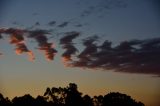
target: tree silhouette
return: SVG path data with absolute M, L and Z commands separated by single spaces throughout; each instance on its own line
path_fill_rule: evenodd
M 102 106 L 103 102 L 103 96 L 101 95 L 97 96 L 94 96 L 93 100 L 94 106 Z
M 75 83 L 71 83 L 66 87 L 57 87 L 59 88 L 54 87 L 50 88 L 48 87 L 45 92 L 43 96 L 38 95 L 36 98 L 33 97 L 29 94 L 27 94 L 23 96 L 18 97 L 14 97 L 11 102 L 7 97 L 5 98 L 0 92 L 0 106 L 143 106 L 145 105 L 141 102 L 137 102 L 129 96 L 125 94 L 122 94 L 118 92 L 112 92 L 103 96 L 102 95 L 96 96 L 95 95 L 92 99 L 89 95 L 85 95 L 83 96 L 81 92 L 78 91 L 78 88 L 76 84 Z
M 142 104 L 138 103 L 129 96 L 125 95 L 127 94 L 123 94 L 116 92 L 117 93 L 112 92 L 114 93 L 110 93 L 104 96 L 103 103 L 103 105 L 101 106 L 145 106 Z
M 70 83 L 68 87 L 67 88 L 67 93 L 66 102 L 66 106 L 82 106 L 83 104 L 83 100 L 81 96 L 83 94 L 79 92 L 77 88 L 77 85 L 73 83 Z
M 63 106 L 65 104 L 66 92 L 66 88 L 64 88 L 58 87 L 60 88 L 52 87 L 54 88 L 49 89 L 51 88 L 47 88 L 45 94 L 44 92 L 44 97 L 46 97 L 47 101 L 53 102 L 55 106 L 56 105 L 61 106 L 62 105 Z
M 35 100 L 31 95 L 27 94 L 28 95 L 25 95 L 21 97 L 17 97 L 13 98 L 12 103 L 13 101 L 13 106 L 22 106 L 20 105 L 27 106 L 35 106 L 36 104 Z
M 94 106 L 93 101 L 93 100 L 89 95 L 85 95 L 83 98 L 83 106 Z
M 5 98 L 4 97 L 0 92 L 0 106 L 10 106 L 11 104 L 10 100 L 7 98 L 9 97 Z
M 41 96 L 37 96 L 36 100 L 35 103 L 36 101 L 36 106 L 48 106 L 48 103 L 45 97 Z

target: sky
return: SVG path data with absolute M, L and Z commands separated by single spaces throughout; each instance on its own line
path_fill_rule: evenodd
M 159 100 L 156 98 L 160 97 L 160 65 L 159 67 L 160 57 L 159 53 L 160 47 L 160 17 L 158 4 L 160 4 L 158 0 L 44 0 L 16 0 L 12 1 L 8 0 L 2 0 L 0 3 L 0 78 L 0 92 L 11 98 L 29 93 L 34 96 L 39 95 L 43 95 L 47 87 L 58 87 L 60 86 L 65 87 L 71 82 L 78 84 L 78 89 L 84 94 L 88 94 L 92 96 L 97 95 L 103 95 L 110 92 L 119 92 L 127 94 L 138 101 L 142 102 L 148 106 L 159 106 Z

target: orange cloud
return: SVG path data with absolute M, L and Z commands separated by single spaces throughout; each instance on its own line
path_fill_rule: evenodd
M 40 50 L 44 51 L 45 56 L 47 60 L 54 60 L 54 57 L 57 52 L 58 51 L 54 49 L 54 44 L 53 43 L 49 43 L 48 40 L 48 39 L 45 35 L 45 34 L 49 34 L 49 32 L 45 30 L 36 30 L 34 31 L 30 31 L 30 33 L 28 37 L 30 38 L 34 38 L 37 42 L 39 47 L 37 48 Z
M 16 54 L 19 55 L 25 52 L 26 53 L 28 54 L 29 58 L 29 60 L 34 60 L 35 58 L 33 54 L 27 47 L 24 42 L 24 36 L 23 38 L 22 33 L 16 32 L 18 33 L 14 32 L 16 33 L 10 35 L 10 44 L 14 44 L 16 46 L 15 51 Z

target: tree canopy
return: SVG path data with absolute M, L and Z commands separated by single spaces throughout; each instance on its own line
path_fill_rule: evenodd
M 88 94 L 84 95 L 80 92 L 78 91 L 78 87 L 75 83 L 71 83 L 66 87 L 58 87 L 46 88 L 46 90 L 42 96 L 39 95 L 35 98 L 28 94 L 23 95 L 25 96 L 15 97 L 11 100 L 10 101 L 8 97 L 4 97 L 0 92 L 0 106 L 143 106 L 145 105 L 141 102 L 138 102 L 130 97 L 131 96 L 117 92 L 111 92 L 102 96 L 102 95 L 91 97 Z

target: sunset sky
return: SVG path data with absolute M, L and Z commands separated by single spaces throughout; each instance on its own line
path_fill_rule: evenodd
M 99 95 L 103 95 L 110 92 L 117 92 L 124 93 L 139 101 L 143 102 L 147 106 L 159 106 L 160 102 L 157 98 L 160 98 L 160 68 L 159 64 L 160 60 L 160 10 L 159 6 L 160 4 L 159 0 L 11 0 L 1 0 L 0 3 L 0 92 L 9 97 L 12 98 L 16 96 L 21 96 L 28 93 L 34 96 L 43 95 L 47 87 L 57 87 L 61 86 L 65 88 L 70 82 L 78 84 L 78 89 L 84 94 L 89 94 L 90 96 Z M 20 33 L 20 37 L 17 37 L 16 33 Z M 32 53 L 32 58 L 28 59 L 28 54 L 30 57 Z M 15 52 L 19 53 L 21 55 L 17 55 Z M 105 40 L 108 40 L 105 45 Z

